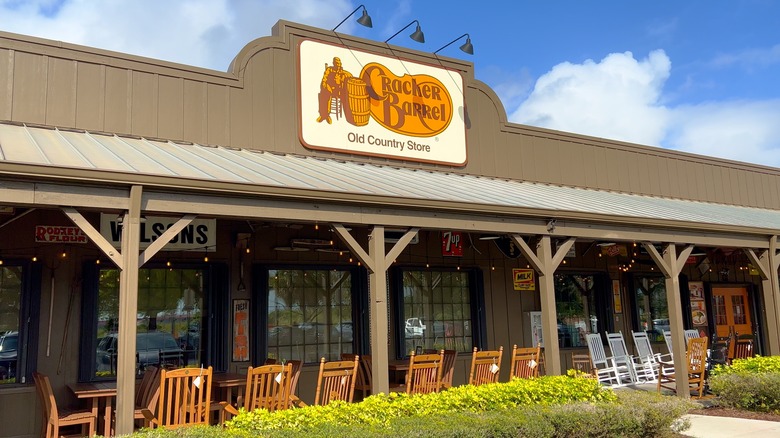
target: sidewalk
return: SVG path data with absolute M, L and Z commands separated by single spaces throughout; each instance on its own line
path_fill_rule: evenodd
M 691 420 L 691 428 L 682 433 L 686 436 L 701 438 L 724 438 L 759 437 L 780 436 L 780 422 L 745 419 L 729 417 L 721 417 L 689 414 L 684 417 Z

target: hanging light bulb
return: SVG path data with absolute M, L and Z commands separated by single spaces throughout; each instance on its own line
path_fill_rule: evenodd
M 67 252 L 65 251 L 64 251 L 61 253 L 61 257 L 64 258 L 68 257 L 67 256 Z
M 37 256 L 33 256 L 32 259 L 33 262 L 37 262 L 38 260 Z
M 426 263 L 426 268 L 430 268 L 430 264 L 428 263 Z
M 318 223 L 315 222 L 315 230 L 319 230 L 319 226 Z
M 491 265 L 491 271 L 495 271 L 495 266 L 493 265 Z
M 169 267 L 171 266 L 171 262 L 170 261 L 166 261 L 166 266 Z
M 351 256 L 349 259 L 350 264 L 351 263 L 353 262 L 353 258 Z
M 205 255 L 204 258 L 204 262 L 208 262 L 209 260 L 209 259 L 208 255 Z
M 96 259 L 95 263 L 98 265 L 100 264 L 100 259 Z
M 251 252 L 250 248 L 247 247 L 245 251 L 246 251 L 247 255 L 248 254 Z

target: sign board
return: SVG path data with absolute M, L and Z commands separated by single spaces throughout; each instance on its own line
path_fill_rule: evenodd
M 442 233 L 442 256 L 455 256 L 459 257 L 463 255 L 463 241 L 461 232 L 453 231 L 446 231 Z
M 463 166 L 467 161 L 463 78 L 459 72 L 438 67 L 305 39 L 299 46 L 298 68 L 299 80 L 300 141 L 307 148 L 414 161 Z
M 690 300 L 692 321 L 694 326 L 707 326 L 708 322 L 706 305 L 704 293 L 704 283 L 699 281 L 690 281 L 688 285 Z
M 243 299 L 235 299 L 233 302 L 233 338 L 232 361 L 237 362 L 249 361 L 249 300 Z
M 621 285 L 619 280 L 612 280 L 613 303 L 613 307 L 614 313 L 618 314 L 622 313 Z
M 512 270 L 513 278 L 513 289 L 520 291 L 535 291 L 535 277 L 533 269 L 523 269 L 513 268 Z
M 67 243 L 71 244 L 76 243 L 87 243 L 89 240 L 86 234 L 77 226 L 63 226 L 37 225 L 35 228 L 35 243 Z
M 195 219 L 167 244 L 161 250 L 166 251 L 196 250 L 206 252 L 216 252 L 216 219 Z M 177 222 L 179 218 L 163 217 L 147 217 L 140 225 L 140 248 L 146 248 L 169 228 Z M 121 247 L 121 235 L 122 227 L 116 215 L 101 214 L 100 233 L 116 248 Z
M 531 340 L 532 338 L 531 346 L 539 345 L 544 348 L 543 332 L 542 321 L 542 312 L 538 311 L 533 311 L 528 313 L 530 317 L 529 319 L 531 327 Z

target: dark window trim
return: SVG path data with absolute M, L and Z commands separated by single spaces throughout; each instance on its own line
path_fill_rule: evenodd
M 596 302 L 595 305 L 595 313 L 599 321 L 601 322 L 599 331 L 602 341 L 606 343 L 606 338 L 603 332 L 613 332 L 614 328 L 614 305 L 612 293 L 612 279 L 608 272 L 598 270 L 576 269 L 568 269 L 564 270 L 557 270 L 554 275 L 567 275 L 594 276 L 594 284 L 593 289 Z M 585 347 L 558 347 L 562 350 L 581 349 Z M 556 320 L 557 318 L 557 299 L 556 301 Z M 627 311 L 623 308 L 623 315 Z
M 484 297 L 484 282 L 483 271 L 478 267 L 463 267 L 459 270 L 455 267 L 429 267 L 413 265 L 392 266 L 388 272 L 391 289 L 391 299 L 394 305 L 392 316 L 394 323 L 393 335 L 395 340 L 395 359 L 399 360 L 408 357 L 403 348 L 402 340 L 405 336 L 405 319 L 403 311 L 403 271 L 409 271 L 464 272 L 468 274 L 470 301 L 473 346 L 482 349 L 487 347 L 487 336 L 486 317 Z
M 22 277 L 19 316 L 19 334 L 17 350 L 17 379 L 15 384 L 0 385 L 0 389 L 20 385 L 32 385 L 32 372 L 37 369 L 37 361 L 39 340 L 40 304 L 40 298 L 42 289 L 42 263 L 21 259 L 4 259 L 3 267 L 16 266 L 22 267 L 23 272 Z
M 205 366 L 212 366 L 216 372 L 227 371 L 230 333 L 228 329 L 230 309 L 229 304 L 229 268 L 223 263 L 201 263 L 183 262 L 176 264 L 176 269 L 200 269 L 204 271 L 204 285 L 208 285 L 208 290 L 204 291 L 206 298 L 206 310 L 208 317 L 200 338 L 206 342 L 204 352 Z M 95 370 L 97 339 L 95 332 L 97 325 L 97 305 L 99 282 L 99 273 L 101 269 L 119 269 L 112 265 L 97 264 L 93 261 L 84 261 L 82 271 L 83 284 L 82 289 L 81 324 L 81 334 L 78 373 L 79 382 L 102 380 L 94 376 Z M 138 269 L 167 269 L 163 263 L 150 263 Z
M 267 340 L 268 314 L 268 271 L 273 270 L 342 270 L 351 272 L 352 281 L 353 350 L 359 354 L 370 354 L 370 341 L 368 334 L 368 323 L 369 307 L 367 273 L 365 268 L 352 265 L 326 264 L 257 263 L 252 266 L 252 301 L 255 305 L 250 305 L 252 318 L 257 324 L 250 321 L 250 327 L 254 327 L 250 334 L 254 341 L 250 341 L 252 348 L 250 354 L 250 358 L 252 366 L 262 365 L 268 355 Z

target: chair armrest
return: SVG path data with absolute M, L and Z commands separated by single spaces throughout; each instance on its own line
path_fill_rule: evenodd
M 148 408 L 141 408 L 140 411 L 144 418 L 146 422 L 150 425 L 155 424 L 153 425 L 158 425 L 159 423 L 158 419 L 155 416 Z
M 289 400 L 291 407 L 304 407 L 308 405 L 300 399 L 300 398 L 295 395 L 289 395 Z

